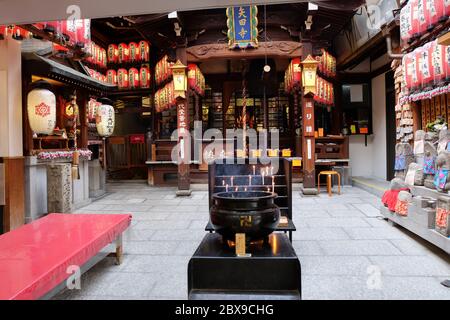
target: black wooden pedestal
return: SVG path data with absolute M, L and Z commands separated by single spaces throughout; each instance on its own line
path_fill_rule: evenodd
M 299 260 L 287 236 L 283 233 L 273 233 L 270 237 L 269 245 L 258 244 L 251 247 L 248 251 L 252 253 L 252 257 L 236 257 L 234 250 L 227 247 L 222 241 L 222 237 L 216 233 L 209 233 L 204 238 L 191 259 L 188 266 L 188 298 L 193 300 L 214 299 L 282 299 L 297 300 L 301 299 L 301 269 Z

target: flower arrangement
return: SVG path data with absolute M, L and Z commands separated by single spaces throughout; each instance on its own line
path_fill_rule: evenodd
M 444 119 L 440 116 L 438 116 L 435 121 L 431 122 L 426 125 L 427 130 L 431 132 L 438 132 L 441 130 L 446 130 L 447 128 L 447 124 Z
M 44 151 L 37 154 L 37 158 L 41 160 L 49 160 L 62 159 L 66 159 L 70 160 L 73 159 L 73 155 L 74 151 Z M 79 155 L 79 157 L 82 159 L 90 160 L 92 155 L 92 151 L 84 149 L 80 149 L 79 151 L 78 149 Z

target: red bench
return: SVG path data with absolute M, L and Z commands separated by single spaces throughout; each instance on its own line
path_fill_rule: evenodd
M 50 214 L 40 219 L 0 236 L 0 299 L 36 299 L 43 298 L 56 288 L 62 285 L 67 278 L 71 276 L 69 267 L 74 266 L 82 267 L 99 254 L 102 249 L 115 241 L 115 255 L 119 264 L 122 258 L 122 233 L 127 229 L 131 222 L 131 215 L 127 214 Z

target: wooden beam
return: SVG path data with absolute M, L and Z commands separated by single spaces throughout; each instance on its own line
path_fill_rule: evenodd
M 448 32 L 442 35 L 443 36 L 438 37 L 438 44 L 441 45 L 447 46 L 450 45 L 450 32 Z
M 243 50 L 230 50 L 227 44 L 222 43 L 218 44 L 207 44 L 194 46 L 186 48 L 187 56 L 187 60 L 190 62 L 199 62 L 212 59 L 234 59 L 257 58 L 265 57 L 266 53 L 268 57 L 275 57 L 292 58 L 302 56 L 302 45 L 300 42 L 290 41 L 272 41 L 270 42 L 261 42 L 258 48 Z

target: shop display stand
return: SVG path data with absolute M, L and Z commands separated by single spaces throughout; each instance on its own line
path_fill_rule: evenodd
M 247 250 L 251 253 L 251 257 L 237 257 L 234 249 L 225 244 L 218 233 L 207 233 L 189 262 L 188 269 L 188 299 L 193 300 L 231 299 L 248 300 L 261 300 L 265 299 L 276 300 L 301 300 L 301 268 L 299 260 L 290 242 L 284 233 L 274 233 L 269 236 L 269 244 L 264 245 L 263 243 L 253 244 Z

